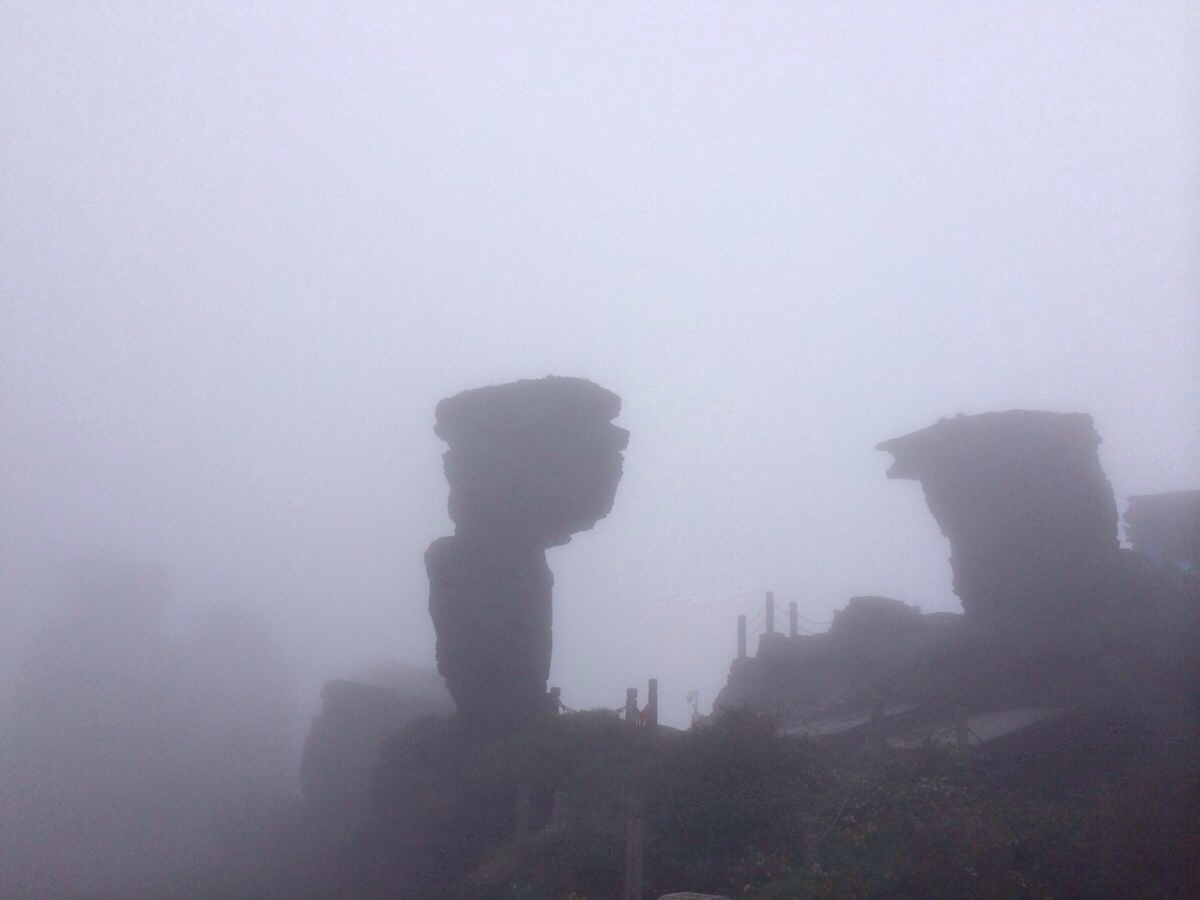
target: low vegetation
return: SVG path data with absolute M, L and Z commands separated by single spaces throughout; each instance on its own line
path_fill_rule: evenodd
M 1081 719 L 1065 739 L 1079 758 L 1024 760 L 934 746 L 913 751 L 853 752 L 776 736 L 770 719 L 729 712 L 685 733 L 631 728 L 611 713 L 596 711 L 550 718 L 529 732 L 493 740 L 470 739 L 450 720 L 423 719 L 391 742 L 375 788 L 376 812 L 351 866 L 359 893 L 497 900 L 505 898 L 607 898 L 621 895 L 626 825 L 630 800 L 640 801 L 644 814 L 645 895 L 692 889 L 739 898 L 1182 896 L 1195 881 L 1200 845 L 1189 822 L 1200 798 L 1200 776 L 1183 740 L 1092 741 L 1112 723 Z M 529 808 L 525 833 L 517 831 L 519 785 L 527 785 Z M 1054 748 L 1038 746 L 1030 752 L 1054 754 Z

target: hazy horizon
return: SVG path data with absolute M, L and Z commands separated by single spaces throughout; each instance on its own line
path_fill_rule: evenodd
M 571 708 L 621 705 L 625 688 L 660 679 L 664 722 L 686 725 L 685 692 L 698 688 L 707 711 L 734 657 L 736 615 L 757 613 L 766 590 L 820 622 L 856 594 L 884 594 L 934 611 L 958 609 L 942 539 L 915 483 L 888 481 L 878 443 L 954 414 L 1023 407 L 1092 413 L 1120 511 L 1129 495 L 1200 487 L 1200 19 L 1191 3 L 795 5 L 209 4 L 7 2 L 0 11 L 0 616 L 0 696 L 10 700 L 17 660 L 46 615 L 63 567 L 82 557 L 156 566 L 171 581 L 173 628 L 207 607 L 239 607 L 262 619 L 294 683 L 300 729 L 317 705 L 320 682 L 392 660 L 432 666 L 434 645 L 422 555 L 432 539 L 452 532 L 432 411 L 440 399 L 473 387 L 553 374 L 584 376 L 620 395 L 630 441 L 612 515 L 548 555 L 555 577 L 553 682 Z

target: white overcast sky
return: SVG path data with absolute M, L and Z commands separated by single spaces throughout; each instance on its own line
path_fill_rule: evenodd
M 932 610 L 957 610 L 942 539 L 915 484 L 884 479 L 889 458 L 873 445 L 948 415 L 1018 407 L 1093 413 L 1120 509 L 1127 494 L 1200 487 L 1200 19 L 1194 2 L 616 3 L 0 2 L 0 650 L 10 657 L 53 596 L 55 567 L 72 557 L 105 555 L 167 568 L 181 610 L 230 601 L 262 611 L 311 706 L 320 681 L 384 659 L 433 662 L 423 550 L 451 528 L 432 411 L 438 399 L 467 388 L 553 373 L 588 377 L 621 395 L 631 438 L 613 515 L 549 556 L 556 577 L 554 681 L 570 706 L 620 705 L 626 688 L 659 677 L 667 721 L 684 722 L 683 693 L 700 687 L 705 708 L 726 678 L 738 613 L 755 613 L 767 588 L 818 622 L 856 593 L 884 593 Z

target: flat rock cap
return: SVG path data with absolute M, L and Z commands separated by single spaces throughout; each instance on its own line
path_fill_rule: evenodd
M 513 427 L 532 427 L 552 421 L 586 420 L 608 422 L 617 417 L 621 409 L 621 400 L 618 395 L 586 379 L 551 375 L 541 379 L 530 379 L 468 390 L 438 402 L 435 413 L 435 434 L 453 446 L 465 440 L 484 437 L 495 429 L 509 430 Z

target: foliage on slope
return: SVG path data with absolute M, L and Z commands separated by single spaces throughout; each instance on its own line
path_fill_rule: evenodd
M 314 810 L 278 810 L 266 819 L 230 820 L 230 876 L 219 884 L 190 883 L 193 895 L 230 896 L 462 898 L 466 900 L 601 900 L 621 895 L 626 817 L 631 798 L 641 801 L 644 812 L 645 897 L 686 890 L 766 900 L 792 898 L 1189 896 L 1200 875 L 1200 839 L 1193 825 L 1200 802 L 1200 765 L 1195 724 L 1107 711 L 1066 715 L 1012 747 L 965 750 L 933 745 L 907 751 L 853 751 L 776 736 L 771 720 L 741 712 L 729 712 L 685 733 L 631 728 L 612 714 L 598 711 L 548 718 L 526 732 L 488 740 L 471 739 L 453 719 L 417 719 L 387 744 L 386 762 L 376 771 L 373 814 L 360 834 L 330 833 Z M 528 827 L 522 835 L 516 829 L 518 785 L 528 785 Z M 816 835 L 819 869 L 805 865 L 806 835 Z

